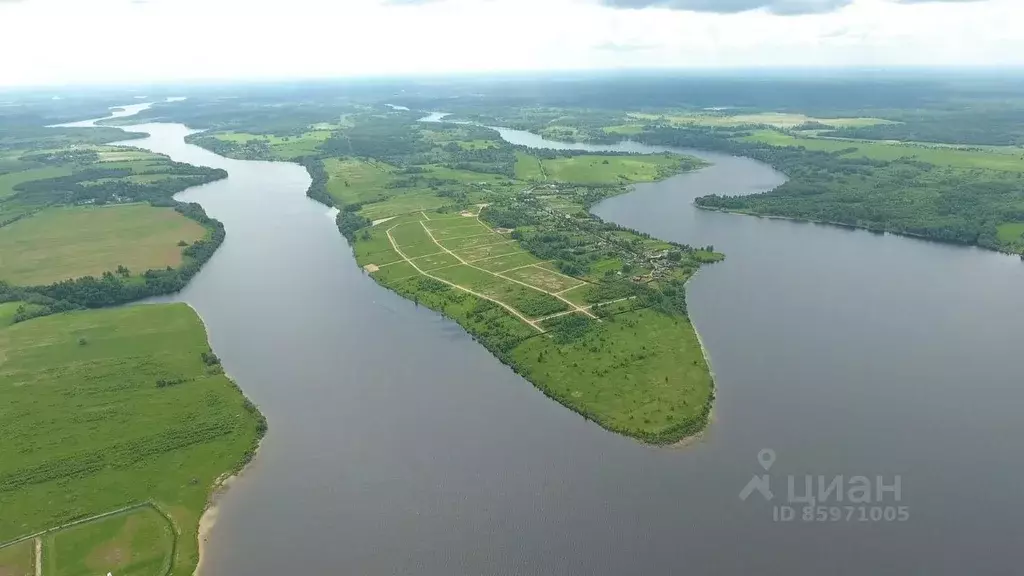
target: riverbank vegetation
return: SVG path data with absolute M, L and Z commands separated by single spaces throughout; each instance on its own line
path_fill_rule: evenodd
M 57 314 L 0 328 L 0 349 L 5 353 L 0 369 L 0 432 L 7 447 L 0 465 L 0 543 L 129 506 L 150 502 L 157 507 L 44 537 L 43 560 L 48 573 L 157 573 L 174 554 L 168 574 L 191 575 L 198 560 L 197 528 L 212 485 L 227 471 L 238 470 L 250 459 L 267 424 L 226 375 L 209 348 L 201 320 L 187 305 L 176 304 L 138 306 Z M 173 522 L 173 533 L 168 531 L 161 514 Z M 115 547 L 119 554 L 106 554 Z

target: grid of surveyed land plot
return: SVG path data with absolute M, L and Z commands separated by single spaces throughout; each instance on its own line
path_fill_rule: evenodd
M 421 213 L 383 224 L 389 246 L 397 255 L 393 261 L 374 266 L 374 274 L 392 280 L 424 275 L 500 305 L 510 313 L 539 331 L 544 331 L 543 322 L 560 316 L 574 313 L 596 318 L 591 310 L 595 304 L 586 302 L 582 296 L 587 282 L 561 273 L 552 263 L 542 261 L 522 249 L 508 234 L 493 230 L 473 215 L 442 215 Z

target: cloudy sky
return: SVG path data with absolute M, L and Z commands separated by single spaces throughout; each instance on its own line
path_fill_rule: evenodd
M 320 77 L 470 72 L 667 67 L 672 68 L 870 66 L 983 66 L 1024 65 L 1024 0 L 0 0 L 1 50 L 0 85 L 128 83 L 187 79 Z

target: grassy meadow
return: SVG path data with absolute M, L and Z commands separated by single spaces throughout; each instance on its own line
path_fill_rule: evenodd
M 198 558 L 197 526 L 216 479 L 238 468 L 249 458 L 264 427 L 262 417 L 221 370 L 217 359 L 210 355 L 203 324 L 193 310 L 183 304 L 134 306 L 51 315 L 0 328 L 0 433 L 9 447 L 0 463 L 0 542 L 149 500 L 162 507 L 180 532 L 170 574 L 191 575 Z M 167 550 L 167 531 L 153 515 L 129 515 L 59 533 L 47 543 L 55 565 L 44 562 L 54 574 L 124 573 L 153 574 Z
M 670 154 L 661 155 L 621 156 L 584 155 L 541 160 L 542 172 L 552 181 L 590 185 L 603 185 L 654 181 L 666 177 L 679 168 L 682 157 Z
M 970 169 L 974 168 L 1018 172 L 1024 172 L 1024 150 L 1011 148 L 995 149 L 965 149 L 935 145 L 841 139 L 800 137 L 771 130 L 762 130 L 742 138 L 743 140 L 761 142 L 776 146 L 786 146 L 803 147 L 809 150 L 832 152 L 841 152 L 844 157 L 862 157 L 887 161 L 901 159 L 912 159 L 941 166 Z
M 172 554 L 177 540 L 173 525 L 159 512 L 148 505 L 122 514 L 115 515 L 44 535 L 42 555 L 43 561 L 43 575 L 48 576 L 91 576 L 97 574 L 111 573 L 123 576 L 159 576 L 167 572 L 172 566 Z
M 871 126 L 892 123 L 892 121 L 879 118 L 863 117 L 829 118 L 819 118 L 797 113 L 775 112 L 745 113 L 732 113 L 728 111 L 688 113 L 672 114 L 630 113 L 627 117 L 646 122 L 668 123 L 674 125 L 694 125 L 732 127 L 750 125 L 767 125 L 783 129 L 791 129 L 810 122 L 815 122 L 838 128 Z
M 158 208 L 143 204 L 115 204 L 117 205 L 60 207 L 49 208 L 0 229 L 0 280 L 21 285 L 38 285 L 89 275 L 98 276 L 107 271 L 113 272 L 120 264 L 137 273 L 181 265 L 183 248 L 177 244 L 181 241 L 191 243 L 204 237 L 207 232 L 203 226 L 170 208 Z
M 670 435 L 680 423 L 693 422 L 706 417 L 707 402 L 713 395 L 713 381 L 694 329 L 688 320 L 648 310 L 639 310 L 607 318 L 593 327 L 578 339 L 565 342 L 557 338 L 533 338 L 524 341 L 512 351 L 512 355 L 524 369 L 524 375 L 551 396 L 596 420 L 606 428 L 634 436 L 653 438 Z

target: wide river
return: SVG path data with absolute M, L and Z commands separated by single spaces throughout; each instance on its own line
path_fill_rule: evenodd
M 230 178 L 183 192 L 179 199 L 199 202 L 227 227 L 227 242 L 185 290 L 175 297 L 199 310 L 226 369 L 269 418 L 270 430 L 256 461 L 224 496 L 204 554 L 203 574 L 219 576 L 276 576 L 281 574 L 578 575 L 681 574 L 1007 574 L 1020 572 L 1024 424 L 1021 358 L 1024 263 L 996 253 L 825 226 L 698 211 L 692 198 L 708 193 L 747 194 L 781 184 L 783 176 L 752 160 L 699 152 L 715 165 L 602 202 L 594 211 L 606 219 L 667 239 L 716 247 L 728 255 L 724 263 L 703 269 L 689 287 L 690 311 L 710 353 L 719 389 L 713 424 L 701 441 L 684 448 L 653 448 L 598 428 L 548 399 L 493 358 L 455 324 L 376 285 L 361 272 L 325 207 L 306 198 L 309 175 L 296 164 L 230 160 L 183 142 L 190 129 L 173 123 L 130 127 L 151 137 L 130 142 L 185 163 L 225 168 Z M 831 522 L 774 521 L 772 505 L 788 503 L 785 477 L 799 474 L 798 495 L 803 495 L 803 475 L 901 478 L 901 504 L 910 512 L 907 521 L 860 522 L 859 513 Z M 766 474 L 757 453 L 773 449 L 771 503 L 756 492 L 744 502 L 738 495 L 754 475 Z M 563 147 L 530 134 L 503 130 L 506 139 L 533 146 Z M 633 143 L 610 148 L 651 151 Z

